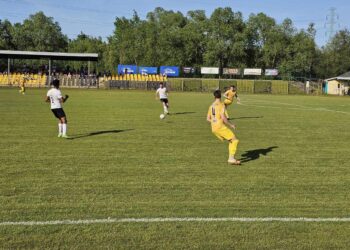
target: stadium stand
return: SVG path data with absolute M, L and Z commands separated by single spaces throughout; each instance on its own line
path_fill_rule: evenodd
M 167 81 L 167 77 L 166 76 L 158 75 L 151 75 L 133 74 L 126 74 L 122 75 L 118 75 L 104 76 L 100 77 L 100 83 L 102 83 L 106 81 L 125 81 L 144 82 L 165 82 Z
M 9 75 L 0 73 L 0 85 L 3 86 L 18 86 L 25 81 L 25 85 L 29 87 L 38 87 L 45 86 L 47 81 L 47 77 L 46 75 L 36 74 L 30 74 L 16 73 L 12 73 Z

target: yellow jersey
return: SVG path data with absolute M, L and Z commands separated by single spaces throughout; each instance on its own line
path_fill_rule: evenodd
M 210 120 L 212 128 L 212 131 L 215 131 L 221 129 L 222 127 L 226 127 L 223 121 L 222 116 L 223 115 L 225 115 L 225 105 L 221 102 L 215 101 L 209 108 L 207 116 Z
M 20 83 L 20 87 L 25 87 L 25 80 L 21 80 Z
M 230 90 L 227 90 L 224 94 L 227 98 L 228 100 L 233 101 L 234 96 L 235 98 L 236 92 L 237 91 L 233 91 L 229 89 Z

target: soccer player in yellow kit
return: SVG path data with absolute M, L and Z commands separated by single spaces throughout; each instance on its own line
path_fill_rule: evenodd
M 211 123 L 212 131 L 221 141 L 226 140 L 229 142 L 229 156 L 228 163 L 234 165 L 240 165 L 240 161 L 235 159 L 235 155 L 239 141 L 231 130 L 227 126 L 231 127 L 231 128 L 235 129 L 235 125 L 229 122 L 225 114 L 225 105 L 221 101 L 221 91 L 217 89 L 214 93 L 215 100 L 213 104 L 209 108 L 207 116 L 207 121 Z
M 233 86 L 230 86 L 229 90 L 226 91 L 223 96 L 224 96 L 225 100 L 224 99 L 225 110 L 225 114 L 227 118 L 229 118 L 227 110 L 227 107 L 232 104 L 234 97 L 238 98 L 237 99 L 237 103 L 240 104 L 240 100 L 237 94 L 237 92 L 236 87 L 232 85 Z
M 24 76 L 23 79 L 20 80 L 20 88 L 19 93 L 23 94 L 24 96 L 25 92 L 25 88 L 26 80 L 27 80 Z

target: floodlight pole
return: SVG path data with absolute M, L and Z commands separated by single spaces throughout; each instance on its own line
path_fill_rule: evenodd
M 88 77 L 90 74 L 90 59 L 88 62 Z
M 7 76 L 8 80 L 8 85 L 10 85 L 10 62 L 11 60 L 9 56 L 8 59 L 8 65 L 7 74 L 8 78 Z
M 51 58 L 49 58 L 49 76 L 48 80 L 49 78 L 48 87 L 51 85 Z

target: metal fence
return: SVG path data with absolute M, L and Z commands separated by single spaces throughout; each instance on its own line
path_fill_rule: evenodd
M 99 88 L 99 79 L 94 76 L 73 76 L 61 75 L 59 76 L 51 76 L 51 80 L 55 78 L 59 79 L 61 87 L 72 88 Z M 0 87 L 17 87 L 21 85 L 22 80 L 23 76 L 11 77 L 10 78 L 2 76 L 0 79 Z M 25 84 L 26 87 L 48 87 L 50 81 L 49 77 L 45 76 L 43 77 L 29 80 Z
M 255 94 L 259 93 L 272 94 L 303 94 L 318 95 L 322 94 L 322 80 L 316 81 L 309 81 L 309 83 L 295 80 L 294 81 L 276 80 L 259 80 L 237 79 L 213 79 L 191 78 L 168 78 L 164 84 L 172 91 L 197 92 L 211 92 L 217 89 L 225 90 L 228 86 L 235 85 L 240 93 L 248 93 Z M 160 81 L 137 81 L 115 80 L 110 80 L 104 81 L 94 76 L 84 76 L 86 77 L 62 75 L 58 77 L 63 88 L 97 88 L 102 87 L 108 89 L 127 89 L 150 90 L 154 90 L 158 88 Z M 44 84 L 38 85 L 40 87 L 48 86 L 49 80 L 47 77 L 45 86 Z M 37 87 L 34 83 L 30 87 Z M 9 86 L 5 83 L 0 86 Z M 11 84 L 10 86 L 19 86 Z
M 317 95 L 322 94 L 322 82 L 310 82 L 309 85 L 303 82 L 295 81 L 271 80 L 272 81 L 264 80 L 231 80 L 209 79 L 199 79 L 177 78 L 169 78 L 165 83 L 169 90 L 173 91 L 196 92 L 211 92 L 217 89 L 225 90 L 227 88 L 232 85 L 236 86 L 240 93 L 263 94 L 308 94 Z M 154 90 L 159 86 L 159 82 L 122 81 L 114 80 L 110 80 L 102 83 L 104 88 L 109 89 L 129 89 L 150 90 Z
M 79 88 L 98 88 L 99 86 L 99 81 L 97 77 L 95 76 L 81 76 L 83 77 L 75 76 L 71 77 L 67 76 L 59 76 L 58 79 L 60 80 L 60 84 L 62 87 Z
M 240 93 L 247 93 L 256 94 L 260 93 L 271 94 L 308 94 L 317 95 L 322 94 L 322 81 L 312 82 L 310 80 L 309 85 L 305 83 L 298 81 L 269 80 L 247 80 L 239 79 L 233 80 L 211 79 L 197 79 L 175 78 L 170 78 L 167 83 L 169 88 L 174 91 L 185 91 L 206 92 L 210 92 L 219 89 L 223 90 L 232 85 L 236 86 Z

